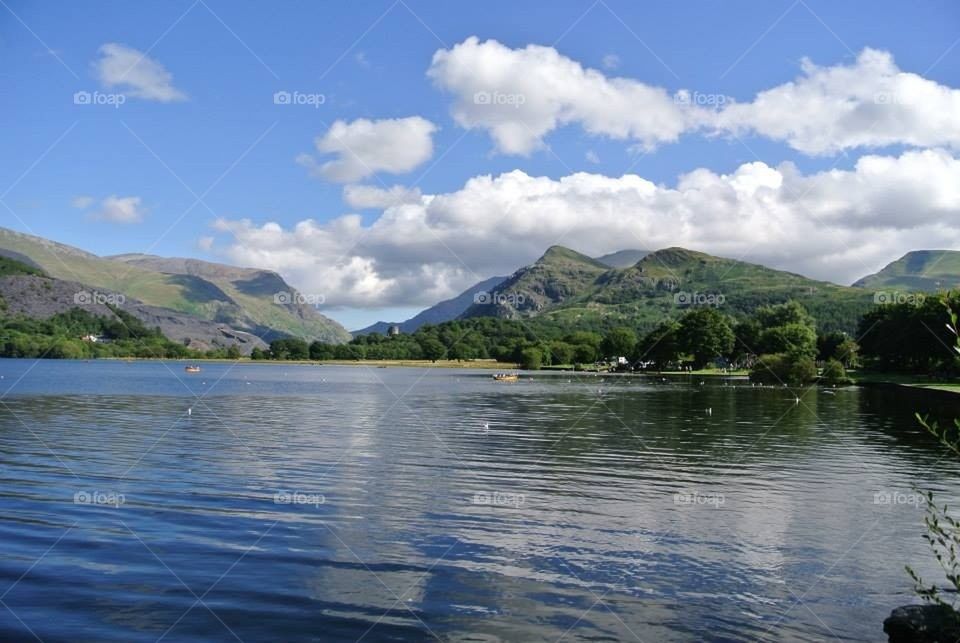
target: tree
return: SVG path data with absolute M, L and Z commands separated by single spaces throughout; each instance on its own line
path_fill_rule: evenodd
M 612 330 L 603 338 L 601 346 L 603 356 L 607 358 L 628 357 L 633 355 L 637 342 L 637 338 L 636 334 L 632 329 L 624 327 L 619 327 Z
M 270 345 L 270 352 L 273 359 L 280 360 L 305 360 L 309 359 L 309 347 L 305 340 L 297 338 L 283 338 L 272 341 Z
M 813 381 L 817 376 L 817 371 L 815 363 L 812 357 L 805 355 L 789 355 L 781 352 L 780 354 L 764 355 L 759 357 L 749 376 L 752 381 L 776 385 L 783 384 L 801 384 Z
M 813 358 L 817 353 L 817 336 L 813 327 L 804 323 L 791 322 L 786 324 L 767 328 L 761 331 L 759 345 L 762 352 L 770 354 L 779 353 L 787 353 L 800 356 L 807 356 Z
M 523 369 L 530 370 L 537 370 L 541 369 L 543 357 L 541 351 L 535 347 L 529 347 L 522 350 L 520 363 Z
M 318 341 L 313 341 L 309 347 L 309 356 L 311 360 L 318 361 L 333 359 L 334 353 L 333 347 L 331 345 Z
M 850 384 L 851 380 L 847 375 L 846 371 L 843 365 L 840 361 L 831 358 L 826 363 L 821 374 L 821 382 L 830 385 L 841 385 Z
M 226 358 L 232 360 L 239 360 L 242 356 L 240 349 L 237 345 L 231 345 L 226 352 Z
M 927 532 L 924 536 L 933 552 L 934 557 L 940 565 L 950 587 L 943 591 L 936 583 L 927 585 L 916 571 L 907 565 L 906 570 L 913 581 L 916 593 L 924 600 L 948 610 L 954 624 L 960 617 L 956 609 L 956 597 L 960 592 L 960 558 L 957 553 L 960 549 L 960 522 L 950 514 L 948 505 L 937 506 L 932 492 L 927 491 L 924 498 L 926 510 L 925 523 Z M 960 419 L 954 419 L 953 429 L 941 428 L 937 422 L 932 422 L 918 414 L 917 419 L 926 430 L 933 435 L 956 457 L 960 456 Z M 948 299 L 942 302 L 946 306 L 950 322 L 946 326 L 951 336 L 950 344 L 956 353 L 960 355 L 960 334 L 957 315 L 951 305 L 952 301 Z M 951 604 L 943 598 L 944 592 L 954 597 Z
M 433 337 L 426 337 L 420 344 L 424 358 L 433 361 L 441 359 L 447 354 L 447 350 L 443 343 Z
M 714 308 L 705 307 L 695 309 L 685 314 L 679 322 L 678 340 L 681 351 L 692 355 L 695 368 L 702 368 L 715 359 L 729 354 L 733 349 L 735 338 L 726 317 Z
M 668 320 L 661 323 L 644 337 L 639 347 L 638 354 L 638 361 L 653 361 L 658 370 L 664 370 L 670 363 L 679 360 L 680 344 L 679 340 L 680 324 L 673 320 Z
M 574 356 L 574 347 L 566 342 L 559 341 L 555 341 L 550 343 L 549 347 L 552 365 L 564 365 L 572 363 Z
M 841 363 L 846 368 L 858 368 L 860 364 L 859 353 L 860 348 L 858 342 L 848 337 L 836 347 L 833 357 Z
M 267 355 L 262 349 L 258 347 L 253 347 L 251 354 L 251 360 L 255 360 L 257 361 L 267 359 Z

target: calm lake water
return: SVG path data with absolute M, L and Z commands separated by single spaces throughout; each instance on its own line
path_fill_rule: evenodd
M 210 364 L 198 375 L 185 375 L 182 364 L 1 360 L 0 377 L 0 640 L 93 641 L 560 640 L 883 640 L 882 621 L 894 607 L 914 601 L 903 565 L 909 563 L 936 579 L 912 485 L 934 489 L 946 500 L 960 497 L 960 465 L 916 428 L 913 411 L 953 412 L 942 397 L 885 389 L 809 390 L 797 404 L 793 392 L 730 382 L 534 374 L 533 380 L 500 384 L 478 371 Z

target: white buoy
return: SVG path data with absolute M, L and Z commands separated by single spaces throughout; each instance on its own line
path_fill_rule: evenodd
M 188 416 L 192 416 L 192 408 L 188 408 L 187 414 Z

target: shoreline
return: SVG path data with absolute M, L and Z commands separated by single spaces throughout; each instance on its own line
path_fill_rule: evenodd
M 216 358 L 189 359 L 183 358 L 102 357 L 83 360 L 68 360 L 88 362 L 100 361 L 113 362 L 162 362 L 184 364 L 234 364 L 290 366 L 346 366 L 376 368 L 404 368 L 469 369 L 492 371 L 523 371 L 519 364 L 482 360 L 332 360 L 253 360 L 248 357 L 238 359 Z M 894 373 L 861 373 L 852 370 L 849 374 L 855 386 L 893 386 L 955 395 L 960 394 L 960 381 L 931 380 L 920 377 Z M 724 371 L 711 369 L 694 371 L 622 372 L 588 369 L 574 370 L 573 365 L 561 365 L 543 368 L 536 372 L 543 374 L 575 373 L 587 375 L 619 376 L 649 378 L 667 377 L 742 378 L 749 376 L 748 370 Z

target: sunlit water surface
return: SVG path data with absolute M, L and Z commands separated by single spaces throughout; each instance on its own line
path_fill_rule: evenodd
M 936 579 L 912 485 L 935 490 L 945 501 L 960 497 L 959 463 L 919 431 L 911 415 L 919 409 L 950 417 L 949 399 L 889 389 L 790 390 L 752 387 L 746 382 L 535 374 L 517 383 L 497 383 L 481 371 L 210 364 L 198 375 L 185 375 L 182 364 L 2 360 L 0 368 L 0 640 L 84 641 L 569 640 L 883 640 L 882 621 L 897 605 L 913 602 L 905 563 Z

